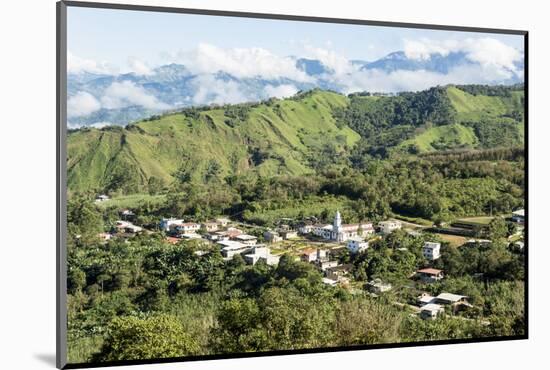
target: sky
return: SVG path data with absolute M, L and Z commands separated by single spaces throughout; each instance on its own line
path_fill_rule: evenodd
M 115 76 L 131 72 L 145 81 L 159 82 L 154 68 L 173 63 L 184 65 L 191 78 L 182 86 L 164 89 L 180 95 L 169 96 L 148 84 L 115 79 L 109 86 L 78 85 L 78 90 L 69 89 L 68 116 L 72 120 L 106 110 L 118 110 L 138 106 L 148 110 L 161 111 L 191 105 L 232 104 L 275 97 L 280 98 L 291 96 L 300 90 L 315 87 L 330 88 L 345 94 L 361 91 L 382 92 L 417 91 L 439 85 L 456 84 L 495 84 L 523 81 L 523 35 L 513 35 L 324 23 L 121 10 L 69 7 L 67 15 L 68 71 L 72 77 L 85 72 Z M 397 51 L 403 51 L 407 59 L 421 66 L 414 69 L 363 68 L 353 60 L 375 61 Z M 318 59 L 325 69 L 322 75 L 308 74 L 296 64 L 296 58 Z M 460 55 L 460 63 L 445 62 L 452 67 L 439 69 L 428 66 L 433 56 L 445 57 Z M 235 80 L 220 79 L 218 71 L 231 75 Z M 258 86 L 251 82 L 259 78 L 266 84 Z
M 523 52 L 523 37 L 517 35 L 487 34 L 464 32 L 337 24 L 199 15 L 68 7 L 68 49 L 70 53 L 81 58 L 103 64 L 121 72 L 131 71 L 138 61 L 152 67 L 176 61 L 178 53 L 194 49 L 202 43 L 225 49 L 244 48 L 263 48 L 279 56 L 301 56 L 314 54 L 311 49 L 323 49 L 350 60 L 356 59 L 370 61 L 380 58 L 391 52 L 405 49 L 407 43 L 416 40 L 427 40 L 441 43 L 458 42 L 468 39 L 490 38 Z

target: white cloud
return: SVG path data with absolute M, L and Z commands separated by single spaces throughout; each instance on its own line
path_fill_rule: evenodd
M 195 89 L 195 93 L 192 98 L 193 103 L 201 105 L 204 104 L 235 104 L 255 99 L 250 99 L 242 92 L 238 83 L 234 81 L 226 81 L 218 79 L 211 75 L 199 75 L 192 80 L 192 85 Z
M 106 89 L 104 94 L 101 99 L 101 103 L 104 108 L 111 109 L 115 109 L 135 105 L 141 106 L 147 109 L 156 109 L 154 110 L 170 109 L 169 105 L 159 101 L 157 98 L 147 92 L 143 87 L 135 85 L 132 81 L 124 81 L 122 82 L 114 82 Z
M 95 60 L 81 58 L 75 55 L 68 51 L 67 54 L 67 72 L 74 74 L 85 72 L 100 74 L 113 74 L 117 73 L 117 69 L 109 64 L 109 63 L 104 61 L 100 62 L 94 61 Z
M 295 95 L 298 91 L 298 90 L 294 85 L 288 84 L 285 84 L 276 86 L 272 85 L 269 85 L 265 86 L 264 90 L 266 94 L 270 97 L 283 98 Z
M 349 93 L 362 91 L 383 92 L 418 91 L 427 89 L 434 86 L 452 84 L 495 84 L 513 77 L 513 73 L 507 70 L 490 65 L 469 64 L 460 66 L 450 70 L 447 74 L 424 70 L 399 70 L 388 73 L 384 71 L 376 69 L 359 71 L 338 77 L 335 82 L 342 86 L 343 93 Z
M 469 38 L 462 40 L 432 40 L 423 38 L 419 40 L 405 40 L 405 46 L 404 50 L 407 57 L 418 60 L 424 60 L 429 58 L 431 54 L 438 54 L 445 56 L 452 52 L 463 52 L 470 61 L 486 66 L 494 66 L 498 68 L 505 69 L 519 73 L 513 62 L 518 62 L 523 58 L 523 54 L 518 50 L 496 39 L 488 37 L 482 38 Z
M 111 122 L 104 121 L 98 122 L 96 122 L 92 124 L 74 124 L 68 121 L 67 124 L 67 128 L 70 129 L 78 129 L 84 127 L 88 127 L 97 128 L 99 129 L 108 126 L 114 126 L 116 125 Z
M 138 75 L 147 76 L 152 74 L 153 73 L 150 67 L 144 62 L 134 57 L 129 57 L 128 60 L 128 65 L 130 69 L 130 71 Z
M 92 95 L 84 91 L 80 91 L 68 99 L 67 104 L 67 113 L 68 117 L 84 116 L 94 112 L 100 109 L 101 105 L 99 101 Z
M 290 57 L 284 57 L 278 56 L 263 48 L 240 48 L 224 49 L 213 45 L 201 43 L 195 49 L 188 51 L 181 51 L 172 59 L 184 65 L 194 73 L 201 74 L 214 73 L 221 71 L 228 73 L 239 78 L 248 78 L 261 77 L 265 79 L 269 79 L 288 78 L 303 82 L 313 80 L 297 67 L 294 59 Z
M 305 44 L 304 49 L 305 55 L 309 58 L 316 59 L 320 61 L 324 66 L 330 68 L 336 75 L 340 75 L 353 72 L 355 69 L 352 64 L 350 60 L 334 51 L 334 50 L 320 48 Z

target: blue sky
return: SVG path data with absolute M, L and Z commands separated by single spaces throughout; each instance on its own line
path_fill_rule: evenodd
M 514 35 L 484 34 L 465 32 L 424 30 L 399 28 L 258 19 L 118 10 L 68 7 L 68 47 L 71 53 L 83 58 L 106 62 L 124 70 L 130 56 L 154 66 L 171 61 L 169 56 L 179 51 L 192 49 L 200 43 L 210 44 L 222 48 L 264 48 L 280 56 L 298 55 L 302 57 L 304 45 L 319 48 L 329 49 L 342 56 L 349 59 L 375 60 L 391 52 L 404 49 L 406 41 L 424 39 L 439 41 L 473 39 L 490 37 L 523 52 L 523 37 Z

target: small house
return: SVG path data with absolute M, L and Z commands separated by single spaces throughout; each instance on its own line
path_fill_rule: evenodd
M 274 265 L 278 264 L 279 260 L 279 256 L 272 255 L 269 248 L 264 246 L 257 246 L 253 248 L 252 253 L 245 255 L 244 258 L 246 262 L 253 265 L 257 263 L 260 259 L 264 259 L 268 265 Z
M 444 308 L 441 305 L 433 303 L 429 303 L 424 305 L 420 308 L 420 317 L 425 320 L 433 320 L 437 318 L 438 316 L 444 312 Z
M 437 259 L 440 258 L 440 249 L 441 245 L 440 243 L 432 242 L 425 242 L 422 252 L 424 257 L 429 260 L 432 261 Z
M 304 262 L 311 262 L 320 261 L 324 259 L 326 259 L 327 255 L 326 250 L 322 249 L 314 248 L 306 248 L 301 251 L 300 259 Z
M 320 260 L 316 261 L 317 266 L 323 271 L 324 271 L 329 268 L 335 267 L 338 265 L 338 261 L 334 260 L 330 261 L 331 260 L 318 261 Z
M 221 248 L 221 255 L 227 259 L 231 259 L 235 255 L 244 253 L 250 251 L 251 247 L 236 241 L 227 240 L 225 241 L 220 241 L 217 243 Z
M 286 240 L 289 239 L 297 238 L 298 236 L 298 235 L 297 231 L 293 230 L 280 230 L 279 233 L 282 238 Z
M 325 273 L 326 277 L 333 280 L 339 281 L 344 277 L 349 274 L 350 271 L 352 270 L 353 266 L 352 264 L 345 264 L 341 265 L 338 265 L 334 267 L 326 268 Z
M 164 218 L 160 221 L 159 225 L 160 229 L 164 230 L 165 231 L 169 231 L 171 226 L 173 225 L 182 224 L 184 221 L 184 219 L 168 218 Z
M 220 227 L 226 227 L 231 221 L 227 218 L 218 218 L 214 221 L 216 221 Z
M 443 271 L 438 269 L 432 268 L 427 268 L 416 271 L 416 275 L 420 278 L 420 280 L 426 283 L 430 283 L 438 281 L 442 279 L 443 279 L 444 275 L 443 276 Z
M 417 299 L 417 304 L 420 306 L 427 305 L 425 304 L 435 303 L 435 297 L 425 292 L 418 296 Z
M 205 222 L 201 224 L 201 227 L 208 232 L 213 232 L 218 230 L 219 228 L 218 223 L 214 222 Z
M 269 230 L 269 231 L 264 232 L 263 236 L 265 240 L 269 243 L 276 243 L 282 241 L 283 239 L 277 232 Z
M 520 209 L 513 212 L 512 213 L 512 221 L 519 223 L 524 223 L 525 221 L 525 211 L 524 209 Z
M 365 250 L 369 247 L 369 244 L 367 240 L 366 242 L 363 238 L 359 236 L 355 236 L 357 237 L 351 237 L 347 242 L 347 249 L 353 254 L 361 252 Z
M 233 239 L 246 245 L 256 245 L 257 243 L 257 237 L 251 235 L 245 234 L 240 234 L 233 237 Z
M 378 224 L 379 229 L 382 234 L 387 234 L 385 235 L 392 233 L 393 231 L 401 229 L 402 225 L 400 221 L 394 220 L 386 220 L 388 221 L 383 221 Z

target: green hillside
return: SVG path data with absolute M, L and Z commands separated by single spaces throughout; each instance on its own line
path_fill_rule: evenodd
M 328 166 L 345 166 L 348 159 L 352 162 L 368 158 L 456 149 L 475 149 L 517 146 L 523 144 L 523 87 L 488 87 L 468 85 L 459 87 L 433 88 L 422 92 L 391 95 L 352 94 L 347 97 L 333 92 L 315 90 L 284 100 L 273 99 L 266 102 L 207 108 L 193 108 L 148 119 L 125 127 L 108 127 L 101 129 L 82 129 L 70 132 L 68 136 L 68 186 L 70 190 L 121 191 L 125 193 L 152 192 L 171 184 L 175 179 L 206 182 L 213 178 L 222 179 L 228 176 L 249 173 L 266 176 L 285 174 L 294 175 L 313 173 Z
M 403 141 L 400 145 L 400 147 L 409 147 L 413 144 L 419 152 L 430 152 L 438 150 L 462 148 L 472 148 L 476 147 L 478 143 L 478 139 L 472 128 L 464 126 L 460 124 L 449 124 L 430 128 L 410 139 Z
M 338 151 L 351 146 L 361 137 L 348 127 L 338 128 L 332 115 L 333 109 L 347 106 L 348 100 L 345 96 L 329 92 L 315 91 L 296 98 L 260 104 L 214 108 L 198 112 L 169 114 L 159 118 L 131 125 L 126 128 L 85 129 L 68 134 L 68 187 L 73 190 L 126 188 L 128 192 L 143 190 L 153 176 L 155 182 L 166 184 L 172 181 L 174 174 L 188 175 L 195 179 L 211 174 L 222 177 L 251 170 L 261 174 L 304 174 L 313 171 L 308 164 L 311 155 L 321 150 L 325 144 L 333 144 Z

